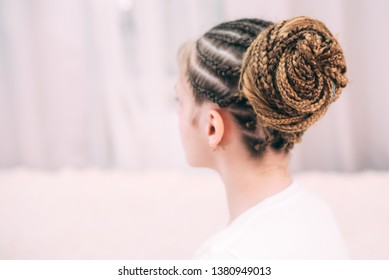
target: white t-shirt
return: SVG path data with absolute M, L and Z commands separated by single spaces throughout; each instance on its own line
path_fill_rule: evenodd
M 333 213 L 326 202 L 312 191 L 294 182 L 290 186 L 274 195 L 263 200 L 243 213 L 224 229 L 217 233 L 202 245 L 195 255 L 193 259 L 323 259 L 348 259 L 348 252 Z

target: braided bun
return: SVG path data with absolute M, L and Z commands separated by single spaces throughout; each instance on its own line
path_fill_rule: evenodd
M 306 17 L 298 17 L 271 26 L 260 33 L 250 46 L 244 57 L 240 77 L 240 89 L 252 106 L 257 116 L 258 122 L 264 129 L 277 130 L 282 133 L 286 140 L 292 142 L 299 142 L 302 133 L 325 113 L 329 105 L 336 100 L 347 83 L 345 59 L 340 45 L 331 33 L 322 22 Z

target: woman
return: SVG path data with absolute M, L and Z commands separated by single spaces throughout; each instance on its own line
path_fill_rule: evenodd
M 325 113 L 330 103 L 336 100 L 347 83 L 345 61 L 340 45 L 323 23 L 306 17 L 298 17 L 276 24 L 256 19 L 245 19 L 223 23 L 213 28 L 195 42 L 184 45 L 179 53 L 180 67 L 180 76 L 176 86 L 177 97 L 180 104 L 178 108 L 180 132 L 187 159 L 191 165 L 212 168 L 219 173 L 225 186 L 230 216 L 230 224 L 206 242 L 198 251 L 195 258 L 208 259 L 347 259 L 347 252 L 333 214 L 325 202 L 313 193 L 294 181 L 289 170 L 289 153 L 295 143 L 299 142 L 305 130 Z

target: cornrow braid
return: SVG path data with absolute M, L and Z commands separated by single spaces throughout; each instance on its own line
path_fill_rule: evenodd
M 245 55 L 241 72 L 241 78 L 239 87 L 249 101 L 257 115 L 258 120 L 267 132 L 274 137 L 280 137 L 287 140 L 286 147 L 290 147 L 294 142 L 299 142 L 304 131 L 324 115 L 330 104 L 336 100 L 347 83 L 345 59 L 340 45 L 324 24 L 320 21 L 305 17 L 299 17 L 271 26 L 260 34 L 251 45 Z
M 216 95 L 215 95 L 213 91 L 207 89 L 200 86 L 195 80 L 191 79 L 191 83 L 192 87 L 197 93 L 211 101 L 217 104 L 221 107 L 225 107 L 229 105 L 229 104 L 228 100 L 224 99 L 226 100 L 221 99 Z
M 240 73 L 240 65 L 226 65 L 221 61 L 217 61 L 210 59 L 207 55 L 207 51 L 201 40 L 200 39 L 196 45 L 196 47 L 197 53 L 201 62 L 205 64 L 208 67 L 215 71 L 217 75 L 224 77 L 228 77 L 231 78 L 235 77 L 235 79 L 239 79 Z
M 252 155 L 257 156 L 262 154 L 266 146 L 270 144 L 269 137 L 265 137 L 258 130 L 255 112 L 245 96 L 240 93 L 238 88 L 242 63 L 245 52 L 261 31 L 273 23 L 267 21 L 255 19 L 242 19 L 235 21 L 225 22 L 213 28 L 198 39 L 187 55 L 186 66 L 186 72 L 188 81 L 194 93 L 196 102 L 200 104 L 206 100 L 213 102 L 230 112 L 236 122 L 241 128 L 243 141 Z
M 228 31 L 233 30 L 240 32 L 241 36 L 256 37 L 261 30 L 262 30 L 264 26 L 268 26 L 269 22 L 263 20 L 257 19 L 245 19 L 243 20 L 239 20 L 232 22 L 223 23 L 219 25 L 219 29 Z

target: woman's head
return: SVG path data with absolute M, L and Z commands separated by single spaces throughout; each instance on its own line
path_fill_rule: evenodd
M 276 24 L 256 19 L 245 19 L 223 23 L 211 29 L 193 44 L 188 44 L 181 49 L 180 54 L 181 78 L 191 93 L 194 113 L 206 105 L 215 107 L 223 118 L 231 118 L 236 125 L 241 141 L 251 156 L 258 157 L 268 150 L 288 152 L 300 138 L 306 128 L 323 115 L 329 104 L 336 99 L 347 82 L 345 75 L 346 68 L 342 51 L 335 38 L 321 22 L 303 16 Z M 193 114 L 195 120 L 198 112 Z

